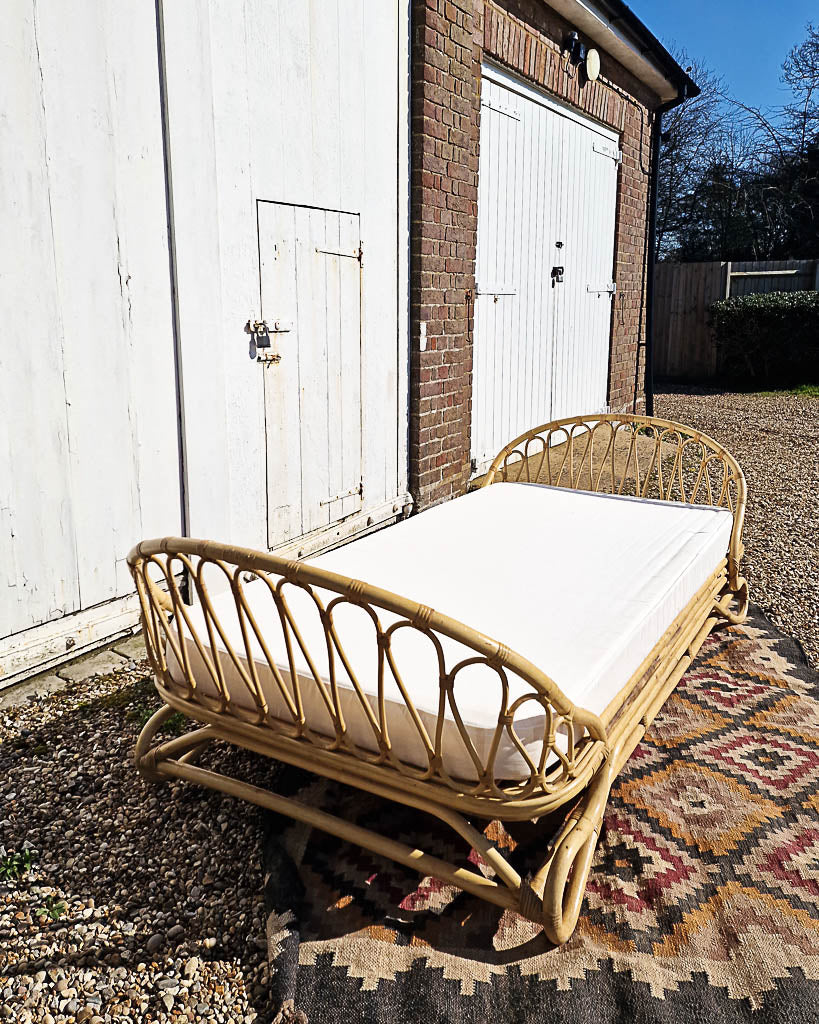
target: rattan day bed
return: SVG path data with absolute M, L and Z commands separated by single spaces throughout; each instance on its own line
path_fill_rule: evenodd
M 711 438 L 680 424 L 653 418 L 601 414 L 554 421 L 518 437 L 501 451 L 475 491 L 302 563 L 205 540 L 170 538 L 142 542 L 128 556 L 140 599 L 145 641 L 163 706 L 147 723 L 136 745 L 135 764 L 148 779 L 183 778 L 244 799 L 312 825 L 539 921 L 554 944 L 566 941 L 575 927 L 610 787 L 709 632 L 720 620 L 743 621 L 749 597 L 740 570 L 746 485 L 735 459 Z M 213 739 L 231 743 L 436 815 L 482 857 L 485 871 L 472 871 L 319 809 L 199 766 L 199 755 Z M 561 810 L 566 818 L 523 878 L 473 821 L 523 822 Z M 175 710 L 199 723 L 190 733 L 171 739 L 156 735 Z M 179 581 L 187 575 L 189 604 Z

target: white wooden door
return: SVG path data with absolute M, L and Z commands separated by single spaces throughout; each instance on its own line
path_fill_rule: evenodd
M 556 191 L 550 187 L 559 159 L 549 111 L 513 92 L 487 76 L 482 85 L 474 353 L 472 455 L 479 464 L 492 457 L 503 444 L 529 425 L 549 418 L 552 347 L 549 343 L 553 296 L 550 289 L 547 242 L 554 232 Z
M 552 400 L 550 419 L 606 409 L 610 349 L 617 176 L 619 149 L 616 141 L 587 124 L 565 117 L 554 117 L 555 134 L 559 137 L 560 163 L 559 169 L 560 195 L 556 233 L 563 246 L 553 250 L 555 265 L 564 266 L 563 282 L 554 284 Z
M 359 215 L 270 202 L 259 203 L 259 244 L 263 319 L 271 326 L 270 347 L 257 350 L 264 373 L 268 503 L 268 543 L 271 548 L 344 519 L 362 509 L 361 320 L 361 244 Z
M 179 324 L 190 532 L 258 548 L 292 543 L 293 553 L 325 546 L 399 515 L 407 501 L 408 367 L 408 155 L 407 122 L 409 26 L 407 6 L 372 0 L 175 0 L 162 6 L 179 308 Z M 259 363 L 249 352 L 245 323 L 251 317 L 293 319 L 296 329 L 279 337 L 281 363 Z M 314 251 L 345 247 L 349 231 L 351 253 L 363 243 L 363 260 Z M 299 220 L 300 253 L 284 246 L 295 238 Z M 350 211 L 358 224 L 346 220 L 330 211 Z M 288 259 L 289 284 L 278 284 Z M 354 279 L 359 285 L 358 307 L 353 303 Z
M 4 45 L 0 68 L 0 296 L 0 682 L 104 639 L 136 622 L 136 605 L 125 559 L 130 547 L 142 537 L 179 531 L 181 517 L 176 392 L 155 7 L 118 0 L 87 0 L 79 4 L 43 4 L 28 0 L 12 0 L 3 10 Z
M 525 430 L 560 415 L 603 410 L 606 406 L 617 173 L 617 136 L 551 101 L 540 92 L 493 66 L 484 65 L 482 82 L 473 379 L 472 452 L 474 470 L 481 473 L 503 444 Z M 563 266 L 562 280 L 552 270 Z

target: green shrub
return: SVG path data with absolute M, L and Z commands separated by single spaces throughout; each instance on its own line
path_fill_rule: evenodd
M 732 382 L 755 386 L 772 384 L 789 385 L 819 380 L 819 293 L 803 291 L 757 294 L 729 298 L 712 303 L 709 311 L 716 338 L 719 377 Z

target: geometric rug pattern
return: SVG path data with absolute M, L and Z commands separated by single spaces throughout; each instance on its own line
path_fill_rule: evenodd
M 775 630 L 754 608 L 746 624 L 713 632 L 613 787 L 577 930 L 567 944 L 555 949 L 536 924 L 334 838 L 269 814 L 264 851 L 271 978 L 280 1021 L 481 1022 L 485 1021 L 614 1022 L 651 1021 L 819 1021 L 819 686 L 798 645 Z M 271 783 L 278 790 L 338 812 L 443 857 L 491 870 L 430 817 L 282 766 Z M 558 822 L 542 821 L 512 831 L 492 822 L 486 833 L 520 869 L 539 861 Z

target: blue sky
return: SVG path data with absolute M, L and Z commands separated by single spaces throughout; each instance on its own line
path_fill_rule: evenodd
M 755 106 L 774 106 L 783 102 L 787 94 L 779 80 L 782 62 L 790 48 L 804 39 L 807 21 L 819 22 L 819 3 L 815 0 L 781 0 L 773 4 L 768 0 L 626 0 L 632 9 L 658 38 L 669 48 L 674 44 L 687 50 L 692 57 L 699 57 L 724 76 L 728 89 L 737 99 Z

